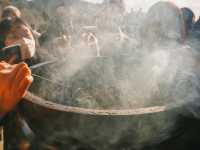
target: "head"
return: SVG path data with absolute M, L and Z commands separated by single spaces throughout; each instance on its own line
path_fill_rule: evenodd
M 144 25 L 142 29 L 142 34 L 145 40 L 152 42 L 164 41 L 168 40 L 181 41 L 184 39 L 185 35 L 185 28 L 183 18 L 180 9 L 172 3 L 170 2 L 159 2 L 155 4 L 149 9 L 147 14 L 145 18 Z
M 32 34 L 31 30 L 30 30 L 28 25 L 20 18 L 13 19 L 11 19 L 12 21 L 12 23 L 9 31 L 7 35 L 6 36 L 5 42 L 5 46 L 10 46 L 14 44 L 18 44 L 20 45 L 21 57 L 22 60 L 25 60 L 30 58 L 33 57 L 33 56 L 35 52 L 35 41 Z
M 191 30 L 193 25 L 195 21 L 195 16 L 193 12 L 190 8 L 184 7 L 185 8 L 181 8 L 181 10 L 185 24 L 186 28 L 187 31 Z
M 21 18 L 17 18 L 14 20 L 10 19 L 12 20 L 12 23 L 6 38 L 6 42 L 5 40 L 6 45 L 9 45 L 23 38 L 32 39 L 32 37 L 33 39 L 32 34 L 28 26 L 25 21 L 24 22 Z
M 7 6 L 3 9 L 1 17 L 1 18 L 5 19 L 3 18 L 9 18 L 9 17 L 13 19 L 18 18 L 16 17 L 20 18 L 21 17 L 21 13 L 19 9 L 17 7 L 10 5 L 8 6 Z
M 31 34 L 29 33 L 30 31 L 29 27 L 25 21 L 20 18 L 16 18 L 13 22 L 12 27 L 11 25 L 10 33 L 15 35 L 16 37 L 20 38 L 24 37 L 29 38 L 28 35 L 25 34 Z

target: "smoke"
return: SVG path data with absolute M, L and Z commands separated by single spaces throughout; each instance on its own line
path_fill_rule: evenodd
M 194 49 L 179 43 L 184 34 L 182 33 L 184 24 L 177 8 L 173 6 L 165 9 L 165 5 L 156 5 L 152 7 L 149 13 L 145 15 L 143 12 L 134 12 L 126 14 L 122 8 L 123 3 L 116 3 L 108 5 L 103 3 L 98 4 L 88 3 L 80 1 L 74 2 L 66 1 L 64 6 L 58 6 L 62 2 L 51 3 L 51 7 L 57 6 L 56 10 L 52 18 L 47 14 L 50 18 L 47 31 L 47 39 L 43 46 L 44 49 L 48 49 L 45 53 L 39 52 L 41 59 L 49 59 L 53 58 L 60 61 L 56 64 L 52 65 L 48 67 L 36 70 L 36 73 L 60 84 L 53 84 L 37 79 L 40 83 L 33 85 L 34 92 L 44 98 L 64 104 L 89 108 L 96 108 L 125 109 L 165 105 L 181 105 L 196 99 L 199 97 L 198 90 L 198 83 L 196 67 L 196 61 L 199 54 Z M 162 19 L 163 14 L 166 18 Z M 86 5 L 88 9 L 84 9 Z M 160 20 L 160 24 L 156 23 Z
M 151 34 L 145 37 L 135 37 L 135 31 L 140 29 L 131 29 L 132 33 L 126 33 L 126 27 L 133 28 L 137 25 L 122 24 L 126 17 L 123 17 L 123 12 L 115 12 L 111 13 L 112 8 L 108 7 L 104 7 L 92 4 L 90 7 L 99 7 L 99 9 L 105 11 L 100 13 L 99 18 L 95 19 L 95 24 L 91 24 L 90 19 L 94 17 L 93 14 L 96 14 L 96 10 L 89 9 L 84 12 L 86 14 L 92 14 L 89 17 L 79 13 L 83 3 L 77 4 L 70 5 L 70 10 L 66 15 L 63 8 L 59 10 L 62 26 L 74 22 L 68 33 L 71 38 L 67 39 L 69 41 L 61 41 L 69 44 L 62 46 L 59 44 L 49 47 L 54 50 L 53 55 L 61 61 L 56 65 L 49 67 L 49 75 L 46 77 L 63 84 L 63 90 L 55 90 L 50 88 L 48 91 L 55 91 L 41 96 L 51 100 L 56 100 L 63 104 L 69 104 L 90 108 L 116 108 L 120 109 L 129 108 L 135 108 L 159 105 L 165 105 L 169 103 L 187 102 L 198 97 L 195 86 L 191 87 L 194 81 L 188 81 L 192 78 L 195 78 L 194 66 L 196 58 L 193 57 L 191 50 L 184 47 L 175 41 L 167 43 L 157 43 L 163 39 L 156 39 L 156 46 L 149 46 L 155 41 L 154 37 L 160 36 Z M 170 25 L 176 28 L 168 28 L 170 36 L 167 31 L 163 31 L 171 38 L 172 34 L 178 36 L 174 38 L 180 38 L 179 23 L 172 22 L 176 16 L 171 13 L 168 20 Z M 46 89 L 47 82 L 40 86 L 42 90 Z M 143 19 L 139 19 L 139 26 L 143 26 Z M 159 30 L 166 29 L 167 24 Z M 149 25 L 147 30 L 152 30 Z M 145 39 L 147 40 L 145 43 L 141 42 Z M 120 19 L 116 22 L 115 17 Z M 51 84 L 48 88 L 55 85 Z M 67 25 L 63 28 L 69 28 Z M 194 91 L 189 93 L 189 90 Z M 111 6 L 117 8 L 117 6 Z M 71 20 L 69 20 L 69 15 Z
M 153 12 L 147 15 L 142 12 L 137 12 L 125 13 L 122 7 L 115 4 L 106 5 L 102 4 L 95 4 L 76 1 L 65 1 L 65 6 L 60 6 L 57 0 L 55 5 L 52 0 L 48 9 L 43 8 L 46 14 L 51 19 L 47 21 L 47 40 L 43 44 L 42 50 L 38 51 L 41 61 L 51 59 L 57 59 L 58 63 L 34 71 L 34 73 L 54 82 L 49 82 L 36 78 L 31 91 L 44 98 L 62 104 L 87 108 L 102 109 L 133 109 L 145 107 L 169 105 L 175 107 L 179 107 L 191 102 L 195 103 L 199 96 L 199 77 L 198 66 L 199 54 L 195 48 L 181 43 L 180 39 L 183 37 L 181 16 L 177 16 L 178 11 L 169 15 L 165 11 L 164 18 L 162 13 L 155 16 Z M 165 139 L 170 133 L 171 128 L 174 124 L 173 120 L 177 114 L 173 114 L 169 116 L 164 114 L 159 118 L 150 119 L 145 121 L 136 121 L 138 131 L 134 133 L 136 145 L 142 144 L 150 140 L 154 135 L 155 128 L 158 133 L 166 125 L 167 132 L 163 135 L 161 139 Z M 82 131 L 84 134 L 77 133 L 78 129 L 62 134 L 73 136 L 80 140 L 87 142 L 84 136 L 85 134 L 89 136 L 88 141 L 99 141 L 105 137 L 110 140 L 107 144 L 114 143 L 121 140 L 121 138 L 130 127 L 129 121 L 124 123 L 119 121 L 115 122 L 119 130 L 112 136 L 112 127 L 105 127 L 106 132 L 96 134 L 94 133 L 87 133 L 89 130 Z M 161 15 L 164 19 L 155 26 L 153 18 L 154 16 L 158 22 Z M 86 129 L 95 129 L 99 124 L 92 124 Z M 197 110 L 192 109 L 189 111 L 198 116 Z M 48 12 L 56 6 L 55 11 Z M 170 7 L 170 12 L 175 9 Z M 56 132 L 56 136 L 61 134 Z M 147 17 L 150 20 L 146 21 Z

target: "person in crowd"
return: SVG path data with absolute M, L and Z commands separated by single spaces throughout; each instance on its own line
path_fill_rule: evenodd
M 4 7 L 1 15 L 1 26 L 0 28 L 1 32 L 5 33 L 2 35 L 6 36 L 8 31 L 10 30 L 11 26 L 11 24 L 16 20 L 14 19 L 21 18 L 21 11 L 16 7 L 12 5 L 7 5 L 9 6 Z M 23 34 L 25 33 L 20 33 Z
M 2 19 L 9 18 L 9 17 L 13 19 L 18 18 L 22 17 L 21 16 L 21 13 L 19 9 L 16 7 L 12 5 L 8 5 L 10 6 L 7 6 L 4 8 L 3 9 L 1 16 Z
M 19 44 L 21 49 L 21 60 L 24 61 L 33 57 L 35 53 L 35 41 L 33 36 L 31 32 L 26 24 L 21 18 L 17 18 L 13 23 L 11 27 L 9 32 L 8 33 L 5 41 L 5 45 L 7 46 L 11 45 L 15 45 Z
M 1 17 L 2 21 L 1 19 L 2 28 L 0 24 L 0 32 L 1 31 L 3 31 L 3 34 L 1 34 L 0 43 L 1 49 L 5 47 L 10 46 L 17 44 L 20 45 L 21 56 L 20 61 L 25 61 L 30 65 L 31 65 L 32 59 L 31 59 L 35 53 L 36 48 L 35 43 L 36 43 L 34 37 L 33 33 L 30 26 L 24 21 L 21 19 L 22 15 L 19 9 L 16 7 L 12 5 L 9 5 L 5 7 L 4 6 Z M 13 56 L 5 60 L 7 62 L 11 63 L 11 64 L 19 62 L 19 61 L 16 61 L 16 56 Z
M 171 41 L 184 41 L 186 34 L 183 16 L 182 15 L 180 10 L 177 6 L 170 2 L 158 2 L 151 7 L 147 13 L 145 17 L 144 22 L 141 28 L 142 41 L 146 44 L 148 44 L 148 42 L 151 46 L 153 41 L 153 43 L 158 43 L 170 40 Z
M 195 21 L 195 15 L 193 11 L 189 8 L 185 7 L 184 7 L 182 8 L 181 9 L 181 10 L 183 17 L 185 25 L 186 33 L 189 34 L 190 34 L 190 33 L 193 28 Z
M 9 18 L 13 20 L 14 20 L 18 18 L 22 18 L 22 15 L 20 10 L 16 7 L 12 5 L 8 5 L 10 6 L 6 6 L 3 10 L 1 17 L 2 20 L 8 18 Z M 40 33 L 38 32 L 33 28 L 26 23 L 26 25 L 32 33 L 35 38 L 39 38 L 40 37 Z
M 177 121 L 170 122 L 170 132 L 168 132 L 169 136 L 161 141 L 158 140 L 163 137 L 157 136 L 154 141 L 160 141 L 154 145 L 158 145 L 159 149 L 165 147 L 168 145 L 167 149 L 191 149 L 191 143 L 194 145 L 199 145 L 198 140 L 194 138 L 199 136 L 195 130 L 199 130 L 195 124 L 191 124 L 191 120 L 194 121 L 199 122 L 199 118 L 194 117 L 199 117 L 199 100 L 200 96 L 199 91 L 200 86 L 199 79 L 200 75 L 198 69 L 200 56 L 195 48 L 191 48 L 187 45 L 186 40 L 186 32 L 183 14 L 180 9 L 170 2 L 158 2 L 151 7 L 147 13 L 145 20 L 145 24 L 143 29 L 144 35 L 146 49 L 151 52 L 147 56 L 150 63 L 159 60 L 162 65 L 158 70 L 154 70 L 158 71 L 160 76 L 158 83 L 158 88 L 160 93 L 162 93 L 161 98 L 163 101 L 165 96 L 166 98 L 174 101 L 170 104 L 176 106 L 174 105 L 180 104 L 181 108 L 184 104 L 184 115 L 182 116 L 187 116 L 190 120 L 187 125 L 184 125 L 179 128 L 176 123 L 184 120 L 178 120 L 181 118 L 172 118 Z M 156 54 L 155 57 L 151 58 L 151 54 Z M 159 63 L 154 63 L 156 64 L 152 66 L 159 66 Z M 146 63 L 145 66 L 153 67 Z M 169 131 L 168 127 L 164 126 L 166 130 Z M 161 131 L 162 134 L 166 131 Z M 174 134 L 177 140 L 173 137 Z M 142 74 L 145 74 L 144 70 Z M 186 119 L 185 117 L 180 119 Z M 156 45 L 154 47 L 151 45 Z M 192 23 L 192 20 L 189 21 Z M 153 148 L 157 149 L 156 147 Z
M 193 29 L 197 31 L 200 31 L 200 16 L 193 26 Z
M 181 11 L 184 19 L 186 32 L 187 42 L 187 44 L 191 46 L 193 48 L 198 49 L 199 52 L 199 42 L 198 42 L 200 39 L 200 20 L 197 20 L 195 23 L 195 16 L 194 12 L 189 8 L 185 7 L 180 9 L 182 10 Z
M 0 62 L 0 119 L 2 119 L 8 112 L 12 110 L 15 106 L 22 98 L 26 93 L 33 80 L 30 69 L 28 67 L 25 63 L 15 64 L 16 65 L 11 65 L 5 62 Z
M 6 36 L 11 28 L 12 22 L 10 19 L 4 19 L 0 21 L 0 49 L 3 49 L 5 46 L 5 42 Z
M 15 45 L 19 45 L 20 47 L 20 60 L 17 61 L 24 61 L 25 61 L 33 57 L 35 53 L 35 41 L 31 32 L 24 21 L 20 18 L 17 18 L 14 20 L 7 18 L 0 22 L 0 32 L 2 32 L 1 36 L 4 37 L 4 41 L 1 43 L 6 47 L 7 47 Z M 17 63 L 16 59 L 17 60 L 16 55 L 12 55 L 6 60 L 4 60 L 11 64 L 16 63 Z

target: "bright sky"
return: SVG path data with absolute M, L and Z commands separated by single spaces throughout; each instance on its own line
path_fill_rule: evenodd
M 137 9 L 141 8 L 145 11 L 148 10 L 149 7 L 160 0 L 124 0 L 124 3 L 125 1 L 127 11 L 129 11 L 132 7 L 135 10 L 139 10 Z M 172 2 L 173 2 L 180 7 L 189 7 L 195 12 L 196 16 L 199 16 L 200 14 L 200 0 L 168 0 Z M 104 0 L 84 0 L 87 1 L 100 3 Z

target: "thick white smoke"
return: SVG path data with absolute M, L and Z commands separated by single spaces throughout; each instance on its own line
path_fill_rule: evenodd
M 199 96 L 196 90 L 197 85 L 195 67 L 194 67 L 197 56 L 193 56 L 193 49 L 187 48 L 175 41 L 176 39 L 180 39 L 182 35 L 182 23 L 181 18 L 178 13 L 177 9 L 173 7 L 157 13 L 156 10 L 146 15 L 146 22 L 141 11 L 138 15 L 143 19 L 133 18 L 128 18 L 137 20 L 130 25 L 126 24 L 126 17 L 120 10 L 117 5 L 103 6 L 100 4 L 89 4 L 88 10 L 83 9 L 83 3 L 72 3 L 72 5 L 61 6 L 57 11 L 59 17 L 65 29 L 69 29 L 70 38 L 67 45 L 63 46 L 51 47 L 57 51 L 56 57 L 62 61 L 59 65 L 50 69 L 48 77 L 54 81 L 63 82 L 62 90 L 48 89 L 54 91 L 51 95 L 43 93 L 43 97 L 53 100 L 57 100 L 64 104 L 78 105 L 83 107 L 106 108 L 134 108 L 159 105 L 165 105 L 171 103 L 183 103 L 195 99 Z M 141 27 L 143 32 L 141 37 L 136 36 Z M 46 82 L 40 86 L 42 91 L 45 90 Z M 160 21 L 162 25 L 154 26 L 154 22 Z M 131 29 L 131 33 L 127 33 L 127 27 Z M 100 9 L 99 12 L 91 7 L 96 7 Z M 163 42 L 165 37 L 170 42 Z M 64 7 L 69 8 L 66 12 Z M 161 16 L 166 15 L 163 20 Z M 165 36 L 159 35 L 164 33 Z M 91 22 L 94 18 L 95 22 Z
M 156 9 L 148 13 L 140 11 L 128 13 L 124 12 L 123 8 L 113 4 L 107 5 L 96 3 L 85 3 L 73 0 L 71 1 L 65 1 L 65 5 L 61 5 L 58 1 L 51 0 L 51 3 L 48 3 L 47 8 L 43 7 L 44 11 L 51 19 L 46 25 L 55 25 L 49 32 L 54 33 L 62 27 L 64 32 L 52 36 L 68 37 L 59 43 L 51 39 L 46 42 L 44 48 L 40 51 L 41 57 L 46 59 L 53 58 L 59 60 L 58 63 L 49 66 L 35 71 L 35 73 L 49 79 L 54 83 L 39 79 L 35 79 L 32 89 L 36 94 L 48 100 L 67 105 L 77 106 L 86 108 L 105 109 L 133 109 L 152 106 L 165 106 L 178 107 L 191 102 L 198 105 L 199 93 L 199 52 L 195 49 L 198 47 L 191 47 L 184 43 L 183 21 L 178 9 L 170 4 L 169 9 L 165 7 Z M 75 137 L 81 141 L 98 141 L 108 136 L 108 143 L 114 143 L 118 141 L 125 132 L 131 128 L 136 130 L 134 142 L 138 144 L 149 141 L 156 136 L 164 138 L 167 137 L 174 124 L 177 114 L 170 114 L 170 117 L 164 114 L 154 120 L 148 119 L 144 121 L 136 120 L 136 126 L 130 127 L 129 120 L 123 124 L 123 121 L 118 120 L 115 125 L 119 130 L 113 133 L 110 127 L 105 126 L 105 131 L 95 135 L 95 132 L 88 133 L 88 129 L 79 134 L 78 129 L 57 133 L 52 138 L 62 135 Z M 147 7 L 156 1 L 130 1 L 126 0 L 126 7 L 133 4 L 137 11 L 140 5 Z M 155 135 L 155 128 L 157 132 L 165 129 L 168 131 L 161 136 Z M 188 110 L 198 117 L 198 112 L 192 107 Z M 98 127 L 100 124 L 89 124 L 87 129 Z M 39 7 L 45 6 L 42 1 L 38 0 L 42 6 Z M 100 146 L 94 145 L 96 147 L 103 147 L 100 142 Z M 47 53 L 42 55 L 46 48 Z M 115 138 L 109 138 L 111 134 Z M 81 122 L 79 127 L 82 129 Z M 83 137 L 88 134 L 87 138 Z M 52 57 L 46 58 L 50 55 Z

